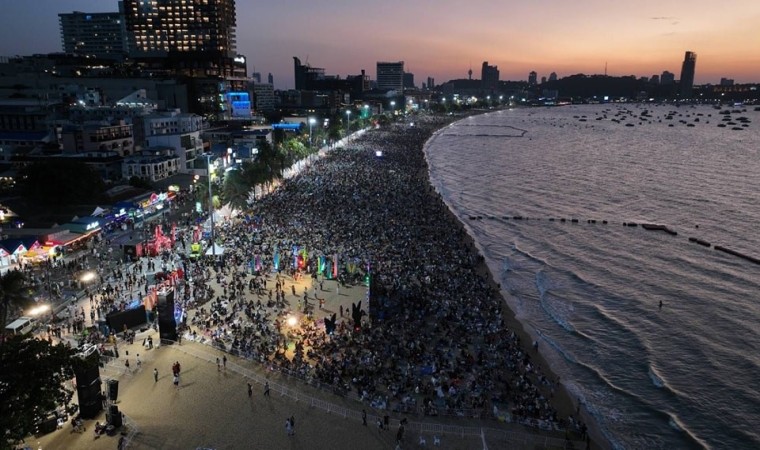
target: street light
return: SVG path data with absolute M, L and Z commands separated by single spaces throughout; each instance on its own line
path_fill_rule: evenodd
M 212 256 L 215 260 L 216 253 L 215 250 L 214 227 L 213 204 L 212 192 L 211 179 L 211 153 L 207 153 L 206 156 L 207 160 L 208 182 L 209 211 L 210 215 L 210 239 L 212 251 Z
M 347 119 L 347 131 L 346 144 L 347 146 L 350 140 L 350 119 L 351 111 L 349 110 L 346 111 Z
M 390 104 L 391 106 L 392 114 L 395 114 L 395 103 L 396 105 L 395 101 L 391 101 Z
M 309 127 L 309 149 L 311 152 L 312 148 L 312 129 L 314 124 L 316 124 L 316 119 L 312 117 L 308 119 Z

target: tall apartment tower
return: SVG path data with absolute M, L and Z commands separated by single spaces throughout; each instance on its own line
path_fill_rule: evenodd
M 686 51 L 684 60 L 682 64 L 681 77 L 680 75 L 679 87 L 682 98 L 689 98 L 692 96 L 695 72 L 695 68 L 697 56 L 696 53 L 690 51 Z
M 404 64 L 403 60 L 398 62 L 377 62 L 377 72 L 376 77 L 378 89 L 389 90 L 395 90 L 403 93 L 404 85 Z
M 528 84 L 532 86 L 536 85 L 537 83 L 537 74 L 535 71 L 531 71 L 529 74 L 528 80 Z
M 235 0 L 121 0 L 120 9 L 124 16 L 130 55 L 137 57 L 163 56 L 180 53 L 196 53 L 211 57 L 217 56 L 230 57 L 236 56 L 235 25 L 236 27 Z
M 483 89 L 493 89 L 497 88 L 499 81 L 499 73 L 498 66 L 492 66 L 488 64 L 488 61 L 484 61 L 482 64 L 481 77 L 481 81 Z
M 88 13 L 75 11 L 71 13 L 59 13 L 59 20 L 63 51 L 67 53 L 73 53 L 83 55 L 92 55 L 101 58 L 121 59 L 127 54 L 126 32 L 122 16 L 118 12 L 106 13 Z

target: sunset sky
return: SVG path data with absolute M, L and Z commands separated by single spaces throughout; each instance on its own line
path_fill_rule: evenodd
M 274 2 L 237 0 L 237 24 L 238 52 L 247 56 L 249 72 L 273 73 L 276 89 L 293 88 L 292 56 L 296 56 L 316 67 L 324 67 L 327 74 L 358 74 L 362 68 L 374 79 L 376 61 L 406 61 L 406 71 L 413 72 L 418 86 L 430 75 L 439 83 L 455 78 L 465 78 L 471 64 L 474 78 L 479 78 L 482 61 L 498 65 L 502 80 L 526 80 L 530 70 L 538 71 L 539 78 L 553 71 L 560 77 L 578 73 L 603 74 L 606 62 L 609 75 L 650 76 L 668 70 L 679 76 L 685 50 L 697 52 L 696 83 L 718 83 L 721 77 L 733 78 L 738 82 L 760 82 L 760 0 L 639 0 L 634 2 L 611 0 L 467 0 L 335 0 L 328 2 L 289 0 Z M 118 11 L 118 0 L 0 0 L 0 56 L 62 51 L 57 13 L 77 10 L 88 12 Z

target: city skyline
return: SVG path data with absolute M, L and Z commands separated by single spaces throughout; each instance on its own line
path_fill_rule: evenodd
M 577 73 L 602 74 L 606 70 L 612 76 L 649 76 L 667 71 L 679 74 L 684 51 L 700 54 L 694 84 L 718 84 L 721 77 L 734 78 L 737 83 L 760 82 L 760 43 L 754 35 L 755 24 L 760 20 L 760 3 L 749 0 L 734 0 L 722 3 L 700 0 L 691 2 L 646 0 L 638 3 L 634 11 L 600 0 L 588 0 L 570 5 L 552 3 L 547 1 L 511 5 L 483 0 L 466 10 L 458 10 L 453 2 L 411 6 L 396 0 L 382 2 L 356 1 L 337 9 L 300 1 L 263 7 L 237 0 L 237 51 L 247 57 L 249 74 L 254 71 L 273 74 L 276 89 L 292 88 L 294 84 L 292 57 L 296 56 L 329 74 L 353 75 L 364 69 L 374 80 L 376 61 L 405 61 L 405 70 L 414 74 L 417 81 L 432 77 L 440 83 L 450 79 L 465 78 L 470 67 L 478 77 L 482 61 L 498 67 L 501 80 L 527 80 L 529 71 L 537 71 L 540 77 L 556 72 L 560 78 Z M 113 12 L 118 10 L 118 0 L 38 0 L 34 2 L 6 4 L 0 23 L 0 57 L 62 51 L 58 14 L 75 11 L 94 12 Z

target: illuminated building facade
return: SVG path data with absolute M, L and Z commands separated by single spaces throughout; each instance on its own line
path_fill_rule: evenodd
M 200 53 L 230 57 L 234 57 L 236 48 L 235 35 L 235 0 L 122 0 L 119 5 L 124 17 L 129 46 L 130 55 L 137 57 L 144 56 L 166 56 L 173 52 L 186 53 Z
M 59 14 L 59 20 L 63 49 L 65 53 L 84 55 L 91 55 L 101 58 L 121 59 L 126 55 L 127 49 L 125 29 L 121 13 L 88 13 L 76 11 L 75 12 Z
M 198 114 L 209 120 L 228 120 L 232 114 L 227 97 L 227 93 L 244 91 L 247 87 L 247 73 L 246 58 L 236 53 L 235 29 L 236 23 L 235 0 L 122 0 L 119 5 L 124 20 L 130 56 L 139 62 L 143 68 L 158 77 L 183 77 L 187 80 L 190 103 L 190 111 Z

